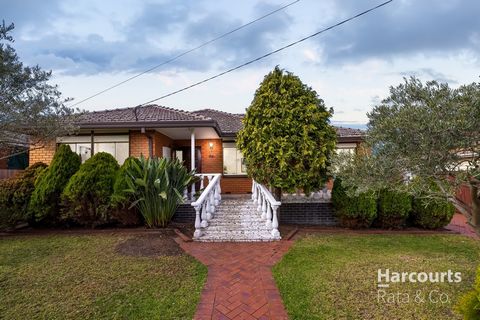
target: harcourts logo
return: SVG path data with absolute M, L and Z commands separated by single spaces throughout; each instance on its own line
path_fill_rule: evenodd
M 424 283 L 428 282 L 433 283 L 458 283 L 462 281 L 461 272 L 454 272 L 451 270 L 444 272 L 402 272 L 390 271 L 390 269 L 378 269 L 377 274 L 377 286 L 380 288 L 388 288 L 390 283 Z
M 402 303 L 440 303 L 442 304 L 451 303 L 449 295 L 435 288 L 430 284 L 441 283 L 458 283 L 462 281 L 462 276 L 461 272 L 453 272 L 451 269 L 444 272 L 399 272 L 388 269 L 378 269 L 377 274 L 377 302 L 395 305 Z M 422 286 L 413 293 L 411 289 L 410 283 L 417 284 L 429 283 L 429 285 Z M 395 290 L 388 289 L 391 284 L 406 284 L 404 288 L 396 286 Z

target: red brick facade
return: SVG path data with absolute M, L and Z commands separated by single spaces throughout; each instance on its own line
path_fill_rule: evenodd
M 29 165 L 31 165 L 37 162 L 43 162 L 49 165 L 53 158 L 54 154 L 56 150 L 56 143 L 53 139 L 52 141 L 45 143 L 44 146 L 34 146 L 36 145 L 31 146 L 29 153 Z
M 130 150 L 130 156 L 140 157 L 140 155 L 149 156 L 149 150 L 148 135 L 152 136 L 153 155 L 162 157 L 163 147 L 170 147 L 172 151 L 177 147 L 190 147 L 190 140 L 174 140 L 156 131 L 149 131 L 142 133 L 139 131 L 130 131 L 130 142 L 129 146 Z M 202 159 L 201 168 L 202 173 L 223 173 L 223 145 L 221 139 L 196 139 L 196 147 L 200 147 Z M 251 192 L 252 182 L 248 177 L 242 176 L 223 176 L 221 180 L 222 193 L 242 194 Z M 29 161 L 30 165 L 36 162 L 41 161 L 49 165 L 56 150 L 56 143 L 53 141 L 40 148 L 31 147 Z M 213 148 L 209 147 L 212 142 Z
M 252 179 L 249 178 L 245 176 L 234 176 L 236 177 L 223 176 L 221 180 L 221 185 L 222 193 L 241 194 L 243 194 L 250 193 L 252 188 Z

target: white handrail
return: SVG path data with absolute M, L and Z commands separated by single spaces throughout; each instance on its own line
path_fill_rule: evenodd
M 216 206 L 218 206 L 220 202 L 221 198 L 221 193 L 220 180 L 221 174 L 198 174 L 195 176 L 199 176 L 201 180 L 201 189 L 203 188 L 205 176 L 208 180 L 208 184 L 201 194 L 197 200 L 190 204 L 195 208 L 196 213 L 195 222 L 195 227 L 194 238 L 199 238 L 202 234 L 201 228 L 205 228 L 208 227 L 208 221 L 213 218 Z
M 271 193 L 266 187 L 259 183 L 253 180 L 252 187 L 252 199 L 257 206 L 257 208 L 261 213 L 261 218 L 266 220 L 266 224 L 267 228 L 271 228 L 271 233 L 273 238 L 280 239 L 281 237 L 278 228 L 279 224 L 278 222 L 277 209 L 281 206 L 281 202 L 275 199 Z

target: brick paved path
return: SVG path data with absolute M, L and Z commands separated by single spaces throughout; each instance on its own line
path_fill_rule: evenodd
M 271 273 L 271 268 L 288 250 L 293 242 L 287 241 L 277 241 L 279 242 L 255 243 L 212 243 L 184 242 L 180 243 L 181 247 L 208 267 L 208 275 L 207 282 L 202 292 L 201 300 L 196 310 L 195 319 L 272 319 L 279 320 L 288 318 L 279 293 Z
M 456 212 L 450 223 L 445 229 L 450 230 L 470 237 L 478 239 L 479 237 L 478 235 L 473 228 L 468 224 L 467 219 L 464 215 L 457 213 Z

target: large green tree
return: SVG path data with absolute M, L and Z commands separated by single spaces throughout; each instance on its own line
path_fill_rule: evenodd
M 31 67 L 23 65 L 14 49 L 10 44 L 14 41 L 10 34 L 14 27 L 13 24 L 6 26 L 4 22 L 0 27 L 0 149 L 17 152 L 19 146 L 28 148 L 28 144 L 39 144 L 58 136 L 75 130 L 73 113 L 73 109 L 66 107 L 57 86 L 48 83 L 52 73 L 44 71 L 38 66 Z
M 415 78 L 409 78 L 399 85 L 390 89 L 390 95 L 385 99 L 368 114 L 369 120 L 367 135 L 367 143 L 372 152 L 369 154 L 357 156 L 351 161 L 337 161 L 337 168 L 343 182 L 359 192 L 372 188 L 378 190 L 385 188 L 401 189 L 414 195 L 432 199 L 439 198 L 447 198 L 461 212 L 470 217 L 473 225 L 480 226 L 480 200 L 479 195 L 480 169 L 480 84 L 474 83 L 453 89 L 446 84 L 441 84 L 434 81 L 423 83 Z M 469 186 L 473 205 L 470 207 L 456 198 L 455 193 L 461 184 Z
M 277 66 L 274 70 L 267 74 L 257 90 L 253 100 L 243 120 L 244 125 L 237 138 L 237 144 L 246 160 L 248 174 L 259 182 L 275 189 L 277 200 L 281 197 L 281 190 L 291 192 L 301 188 L 308 193 L 323 186 L 326 179 L 326 169 L 336 144 L 336 132 L 329 122 L 333 111 L 326 108 L 323 101 L 312 88 L 306 85 L 296 76 L 291 73 L 281 69 Z

